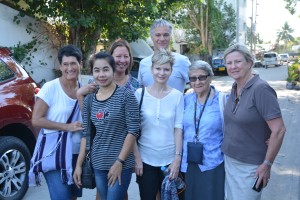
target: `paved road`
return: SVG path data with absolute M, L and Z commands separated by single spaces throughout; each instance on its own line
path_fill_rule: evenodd
M 287 73 L 287 69 L 285 65 L 280 67 L 266 69 L 262 68 L 257 68 L 255 69 L 263 79 L 267 80 L 272 87 L 276 90 L 283 115 L 284 120 L 287 130 L 282 147 L 273 165 L 270 182 L 267 187 L 263 192 L 262 200 L 300 200 L 299 192 L 300 188 L 300 155 L 299 157 L 300 135 L 300 91 L 288 90 L 285 88 Z M 50 199 L 45 181 L 44 181 L 43 186 L 35 188 L 30 188 L 23 200 L 37 200 L 41 199 L 46 200 Z M 216 87 L 218 89 L 225 92 L 229 92 L 233 82 L 231 78 L 227 76 L 219 76 L 214 78 L 213 83 Z M 128 193 L 129 193 L 129 200 L 139 200 L 139 196 L 137 184 L 135 182 L 135 176 L 133 176 Z M 83 197 L 78 200 L 91 200 L 95 199 L 96 190 L 84 190 Z

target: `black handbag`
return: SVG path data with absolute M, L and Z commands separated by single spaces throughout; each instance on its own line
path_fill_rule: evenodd
M 82 188 L 93 189 L 96 187 L 94 172 L 89 154 L 88 154 L 85 159 L 82 166 L 82 173 L 81 178 Z
M 88 100 L 87 101 L 87 110 L 88 122 L 86 138 L 86 151 L 88 152 L 84 161 L 82 165 L 82 171 L 81 178 L 82 188 L 93 189 L 96 187 L 94 171 L 92 166 L 91 159 L 91 154 L 90 156 L 91 151 L 91 147 L 93 139 L 96 133 L 96 130 L 90 119 L 91 111 L 92 98 L 94 93 L 87 95 Z

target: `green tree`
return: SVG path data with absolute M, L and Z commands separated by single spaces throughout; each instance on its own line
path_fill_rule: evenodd
M 49 25 L 52 35 L 56 35 L 61 45 L 69 43 L 80 47 L 85 57 L 95 50 L 99 40 L 103 38 L 111 40 L 121 37 L 129 41 L 133 41 L 139 38 L 143 38 L 148 35 L 148 29 L 155 18 L 159 18 L 164 9 L 166 9 L 167 5 L 175 1 L 173 0 L 117 0 L 119 1 L 111 0 L 50 0 L 52 1 L 46 0 L 13 0 L 14 4 L 12 5 L 10 0 L 3 0 L 3 3 L 5 3 L 16 8 L 21 11 L 19 16 L 24 16 L 24 13 L 30 16 L 33 16 L 41 21 L 45 22 Z
M 283 0 L 286 2 L 286 6 L 285 7 L 292 15 L 295 14 L 296 11 L 295 8 L 299 0 Z
M 293 30 L 289 25 L 288 22 L 285 22 L 281 29 L 277 33 L 277 43 L 279 43 L 279 41 L 284 41 L 285 50 L 289 42 L 292 42 L 294 39 L 294 37 L 290 34 L 294 32 L 294 28 Z
M 182 26 L 187 32 L 187 37 L 192 50 L 193 49 L 192 53 L 196 53 L 202 56 L 208 55 L 212 56 L 213 49 L 222 48 L 227 47 L 230 42 L 234 39 L 235 35 L 235 18 L 236 20 L 235 12 L 230 4 L 229 5 L 222 0 L 198 1 L 200 0 L 187 0 L 180 3 L 177 2 L 176 6 L 179 8 L 176 15 L 177 16 L 176 23 Z

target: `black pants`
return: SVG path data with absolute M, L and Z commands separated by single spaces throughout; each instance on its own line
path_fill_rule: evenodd
M 161 187 L 164 176 L 161 170 L 161 167 L 156 167 L 143 163 L 143 175 L 141 176 L 137 176 L 137 182 L 139 186 L 139 188 L 141 200 L 156 200 L 156 197 L 157 191 L 161 191 Z

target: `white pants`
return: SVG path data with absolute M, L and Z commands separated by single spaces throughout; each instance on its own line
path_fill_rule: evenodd
M 236 160 L 228 156 L 224 155 L 225 167 L 225 186 L 226 200 L 260 200 L 261 198 L 261 193 L 263 192 L 257 192 L 252 189 L 252 187 L 255 181 L 255 173 L 257 169 L 260 166 L 244 163 Z

